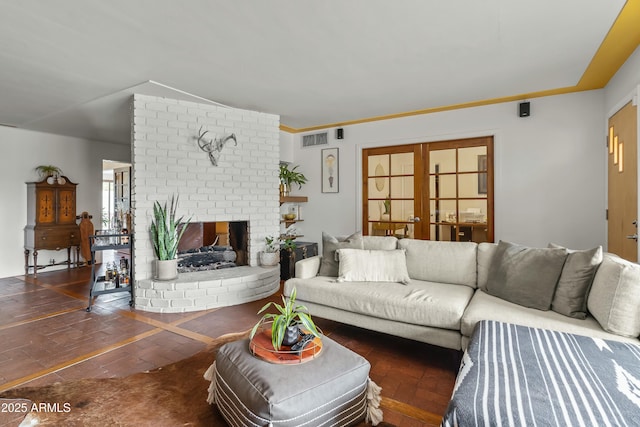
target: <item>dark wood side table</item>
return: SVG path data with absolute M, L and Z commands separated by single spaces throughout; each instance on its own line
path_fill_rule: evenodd
M 293 252 L 286 249 L 281 249 L 280 254 L 281 280 L 286 280 L 295 276 L 295 262 L 299 260 L 318 255 L 318 244 L 314 242 L 303 242 L 295 241 L 296 248 Z

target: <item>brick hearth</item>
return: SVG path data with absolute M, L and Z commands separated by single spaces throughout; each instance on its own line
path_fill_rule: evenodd
M 280 272 L 279 267 L 257 267 L 242 266 L 233 268 L 210 271 L 183 273 L 174 281 L 157 281 L 149 279 L 139 280 L 137 287 L 136 303 L 144 306 L 146 311 L 166 313 L 187 312 L 240 304 L 257 300 L 271 295 L 279 290 Z

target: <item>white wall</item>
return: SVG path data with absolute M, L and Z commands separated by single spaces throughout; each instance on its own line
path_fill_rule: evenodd
M 294 136 L 291 134 L 286 132 L 280 131 L 279 135 L 280 141 L 280 156 L 279 160 L 286 162 L 294 162 Z
M 300 227 L 306 240 L 320 242 L 322 230 L 341 236 L 362 228 L 361 209 L 361 151 L 363 147 L 384 146 L 478 136 L 494 135 L 495 167 L 495 238 L 536 246 L 546 246 L 550 241 L 576 248 L 588 248 L 605 243 L 605 181 L 603 109 L 603 90 L 531 99 L 531 117 L 521 119 L 517 113 L 518 102 L 513 102 L 361 124 L 344 127 L 344 140 L 332 139 L 335 132 L 329 132 L 330 140 L 328 146 L 301 148 L 302 134 L 294 135 L 294 162 L 310 180 L 297 194 L 310 196 L 305 210 L 305 221 Z M 320 187 L 320 149 L 339 146 L 340 167 L 339 194 L 322 194 Z
M 640 46 L 632 54 L 609 82 L 605 88 L 605 106 L 604 110 L 607 115 L 616 112 L 611 109 L 623 107 L 618 103 L 629 101 L 625 99 L 640 83 Z
M 24 229 L 27 217 L 26 182 L 39 180 L 34 168 L 39 165 L 54 165 L 60 167 L 64 173 L 72 182 L 77 183 L 77 214 L 86 211 L 93 215 L 93 222 L 97 229 L 100 223 L 102 178 L 102 159 L 130 162 L 130 146 L 95 141 L 0 126 L 0 151 L 3 165 L 0 169 L 0 246 L 0 278 L 24 274 Z M 39 251 L 39 263 L 45 263 L 52 257 L 59 261 L 66 260 L 66 250 L 59 251 Z

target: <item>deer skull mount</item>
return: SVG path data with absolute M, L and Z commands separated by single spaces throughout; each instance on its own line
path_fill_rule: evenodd
M 226 143 L 232 139 L 237 147 L 237 140 L 235 134 L 233 133 L 227 136 L 220 138 L 215 138 L 208 141 L 203 138 L 209 132 L 207 131 L 202 132 L 202 126 L 199 131 L 199 135 L 197 139 L 200 149 L 208 153 L 210 159 L 213 166 L 218 166 L 218 161 L 221 152 Z

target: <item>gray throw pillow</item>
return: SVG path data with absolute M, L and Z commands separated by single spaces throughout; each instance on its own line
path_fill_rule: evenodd
M 567 254 L 566 249 L 552 248 L 531 248 L 507 242 L 500 241 L 489 270 L 489 276 L 487 284 L 487 293 L 510 302 L 527 307 L 543 310 L 549 310 L 554 294 Z
M 590 250 L 579 251 L 575 250 L 568 250 L 568 255 L 564 265 L 562 271 L 552 302 L 551 309 L 556 312 L 571 317 L 581 319 L 585 319 L 587 315 L 587 297 L 597 270 L 603 259 L 603 248 L 600 246 Z M 562 248 L 564 247 L 550 243 L 549 248 Z
M 361 232 L 357 232 L 345 238 L 340 239 L 323 232 L 322 235 L 322 260 L 318 275 L 323 276 L 337 277 L 339 270 L 339 263 L 336 257 L 336 250 L 345 248 L 358 249 L 363 249 L 363 237 Z

